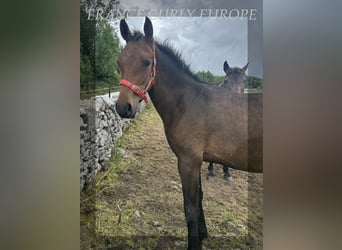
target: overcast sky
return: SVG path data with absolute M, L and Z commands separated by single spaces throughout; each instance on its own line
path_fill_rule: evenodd
M 192 17 L 151 17 L 154 33 L 154 38 L 160 42 L 167 40 L 172 44 L 174 48 L 180 51 L 185 62 L 190 64 L 191 69 L 195 72 L 200 71 L 210 71 L 215 75 L 224 75 L 223 68 L 224 61 L 227 60 L 230 66 L 235 66 L 242 67 L 247 63 L 248 57 L 248 23 L 246 18 L 239 20 L 231 20 L 216 18 Z M 138 30 L 143 32 L 144 17 L 128 17 L 126 21 L 132 30 Z M 126 41 L 122 40 L 120 33 L 118 34 L 124 46 Z M 117 26 L 115 31 L 120 32 Z
M 249 60 L 248 74 L 263 77 L 263 53 L 262 40 L 263 0 L 153 0 L 120 0 L 120 10 L 139 10 L 143 13 L 129 13 L 127 20 L 130 27 L 143 31 L 144 15 L 148 15 L 152 20 L 154 31 L 154 36 L 158 41 L 162 41 L 166 39 L 172 44 L 174 48 L 180 51 L 185 61 L 190 64 L 192 70 L 195 71 L 209 70 L 216 75 L 224 75 L 223 69 L 223 63 L 226 59 L 230 65 L 233 66 L 243 67 Z M 231 20 L 232 19 L 218 18 L 199 17 L 201 9 L 211 10 L 214 12 L 217 10 L 230 10 L 234 9 L 241 11 L 242 9 L 257 10 L 256 21 L 247 20 L 247 18 Z M 191 17 L 171 17 L 165 13 L 173 9 L 188 11 L 196 10 Z M 149 13 L 148 10 L 161 10 L 163 14 Z M 118 29 L 118 23 L 114 26 Z

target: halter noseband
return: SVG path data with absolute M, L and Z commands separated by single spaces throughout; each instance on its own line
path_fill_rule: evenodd
M 126 86 L 139 96 L 145 103 L 148 103 L 148 99 L 146 95 L 146 94 L 152 86 L 152 83 L 153 85 L 156 74 L 156 60 L 155 45 L 153 42 L 153 56 L 152 69 L 149 81 L 148 82 L 144 89 L 142 90 L 136 85 L 132 83 L 127 80 L 122 79 L 120 82 L 120 85 Z

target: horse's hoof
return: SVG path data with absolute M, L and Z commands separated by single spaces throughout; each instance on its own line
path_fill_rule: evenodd
M 214 181 L 214 177 L 209 175 L 207 177 L 208 182 L 209 181 Z
M 230 176 L 224 176 L 224 178 L 228 183 L 232 183 L 233 182 L 233 178 Z

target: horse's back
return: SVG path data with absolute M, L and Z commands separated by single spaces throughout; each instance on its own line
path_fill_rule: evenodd
M 184 99 L 177 109 L 179 111 L 170 124 L 164 124 L 167 138 L 172 149 L 177 156 L 184 154 L 191 155 L 199 159 L 232 166 L 234 168 L 246 171 L 261 172 L 262 164 L 262 94 L 247 94 L 233 93 L 220 87 L 209 87 L 205 89 L 200 90 L 191 98 Z
M 258 172 L 262 172 L 262 143 L 263 139 L 262 116 L 262 94 L 242 94 L 220 91 L 220 93 L 215 95 L 220 98 L 220 102 L 214 102 L 208 105 L 212 108 L 208 113 L 208 123 L 206 128 L 207 132 L 204 153 L 204 159 L 208 161 L 212 161 L 223 164 L 229 164 L 234 168 L 246 171 Z

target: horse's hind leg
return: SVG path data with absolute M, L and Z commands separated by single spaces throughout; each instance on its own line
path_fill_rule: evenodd
M 188 231 L 188 249 L 195 250 L 201 249 L 199 229 L 204 230 L 203 222 L 205 223 L 203 213 L 201 216 L 201 209 L 203 211 L 200 207 L 200 184 L 199 180 L 200 174 L 201 160 L 196 161 L 193 159 L 178 159 L 178 168 L 181 179 L 182 187 L 184 202 L 184 208 L 186 220 Z M 199 222 L 201 217 L 201 223 Z
M 228 181 L 228 182 L 232 182 L 232 180 L 233 180 L 231 175 L 229 171 L 229 167 L 227 165 L 223 165 L 224 179 Z
M 213 163 L 211 162 L 209 162 L 208 169 L 207 179 L 211 181 L 215 180 L 214 179 L 213 176 L 214 178 L 213 167 Z

